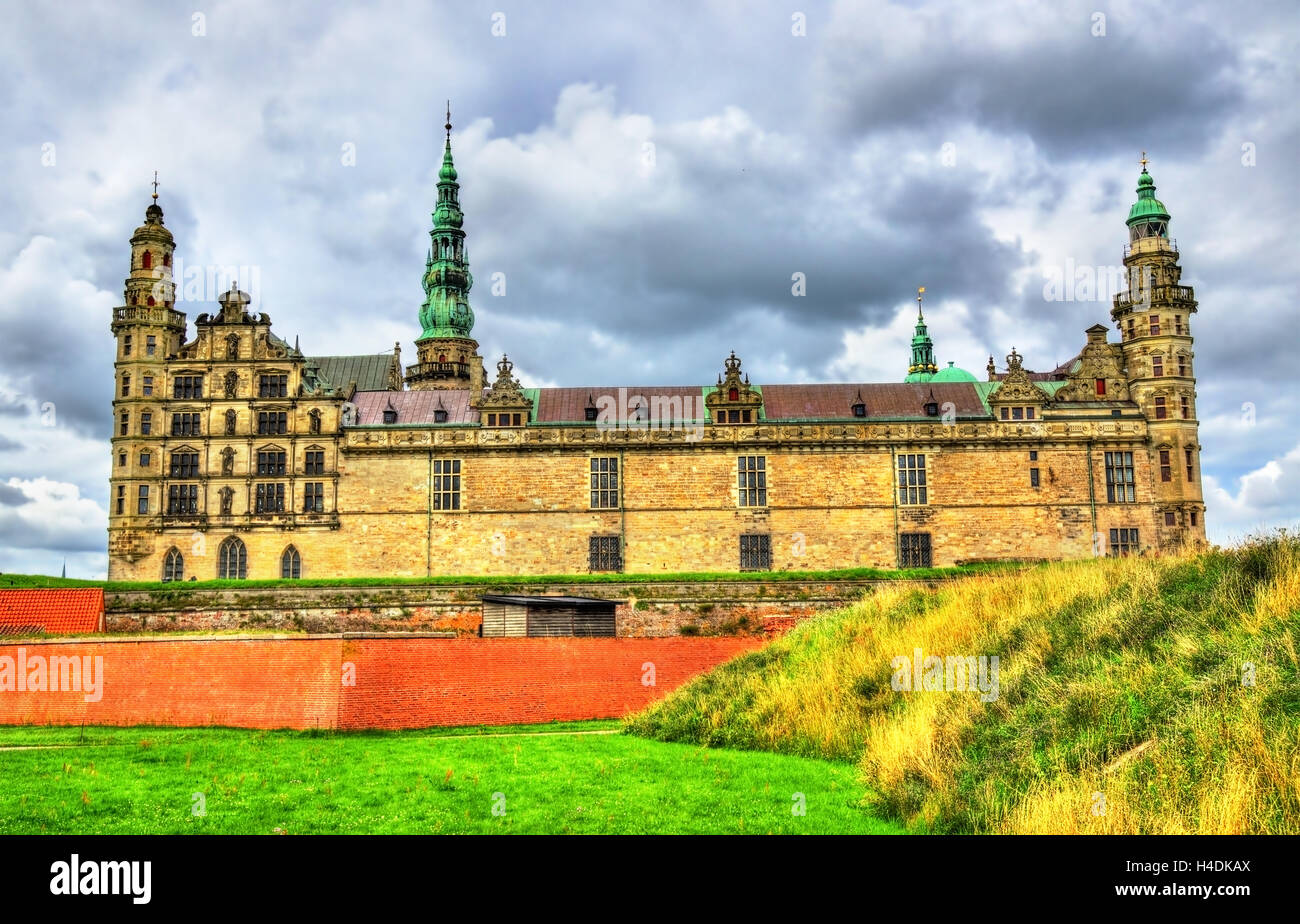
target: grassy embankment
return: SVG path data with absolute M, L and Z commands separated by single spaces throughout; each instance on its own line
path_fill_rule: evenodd
M 704 675 L 628 722 L 628 731 L 652 738 L 855 761 L 875 812 L 919 829 L 962 832 L 1300 833 L 1300 538 L 1283 534 L 1233 550 L 1215 550 L 1195 557 L 1106 559 L 1045 565 L 1020 573 L 980 575 L 928 590 L 903 585 L 881 588 L 860 603 L 808 621 L 772 644 Z M 920 647 L 927 656 L 999 656 L 998 698 L 989 703 L 969 692 L 894 692 L 892 659 Z

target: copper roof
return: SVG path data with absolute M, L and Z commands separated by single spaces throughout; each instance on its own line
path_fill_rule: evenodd
M 355 381 L 358 391 L 373 391 L 387 388 L 389 371 L 394 357 L 391 353 L 347 356 L 318 356 L 306 357 L 306 363 L 317 368 L 322 378 L 332 386 L 342 388 Z

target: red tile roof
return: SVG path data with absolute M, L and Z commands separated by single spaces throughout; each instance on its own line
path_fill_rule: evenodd
M 0 635 L 44 634 L 76 634 L 104 631 L 104 593 L 102 588 L 53 589 L 33 588 L 29 589 L 0 589 Z
M 952 402 L 956 415 L 987 417 L 987 412 L 971 383 L 878 383 L 865 384 L 766 385 L 762 387 L 765 418 L 770 421 L 785 419 L 853 419 L 852 406 L 860 401 L 864 404 L 867 418 L 896 417 L 925 417 L 924 406 L 932 393 L 939 406 Z
M 353 397 L 357 412 L 356 424 L 360 426 L 374 426 L 383 424 L 384 411 L 390 408 L 397 412 L 397 424 L 432 424 L 435 420 L 435 412 L 440 409 L 447 411 L 447 424 L 479 423 L 479 414 L 469 406 L 470 393 L 468 389 L 456 390 L 400 391 L 358 391 Z
M 647 419 L 660 419 L 695 420 L 704 416 L 703 389 L 699 386 L 594 386 L 590 387 L 563 387 L 539 389 L 538 404 L 535 416 L 536 422 L 548 423 L 563 422 L 582 422 L 586 420 L 586 409 L 589 404 L 596 406 L 598 411 L 607 408 L 613 413 L 619 413 L 619 420 L 630 419 L 638 403 L 644 406 Z M 620 413 L 618 407 L 620 400 L 624 403 Z

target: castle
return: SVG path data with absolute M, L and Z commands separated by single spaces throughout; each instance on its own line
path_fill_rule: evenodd
M 951 364 L 940 369 L 919 303 L 910 363 L 900 383 L 752 384 L 734 353 L 723 360 L 715 382 L 677 386 L 523 387 L 504 356 L 490 382 L 473 335 L 469 269 L 449 119 L 423 287 L 417 362 L 402 369 L 400 353 L 310 357 L 272 332 L 269 315 L 249 312 L 250 297 L 235 285 L 219 299 L 220 312 L 197 316 L 192 340 L 174 298 L 172 237 L 155 196 L 133 236 L 124 305 L 115 309 L 111 327 L 116 343 L 108 551 L 110 580 L 722 571 L 925 566 L 1010 558 L 1054 559 L 1169 551 L 1205 542 L 1191 322 L 1198 303 L 1180 280 L 1179 254 L 1144 158 L 1124 251 L 1129 289 L 1113 299 L 1114 344 L 1101 323 L 1089 328 L 1078 356 L 1046 372 L 1032 372 L 1013 348 L 1000 371 L 990 356 L 985 382 Z

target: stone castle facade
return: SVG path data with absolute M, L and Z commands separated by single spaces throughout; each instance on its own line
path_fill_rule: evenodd
M 735 354 L 725 358 L 713 384 L 524 388 L 503 356 L 490 381 L 473 335 L 469 270 L 449 124 L 426 265 L 416 364 L 401 368 L 400 351 L 354 356 L 308 356 L 274 334 L 267 314 L 249 312 L 250 298 L 235 285 L 190 329 L 174 302 L 173 239 L 155 198 L 133 236 L 124 305 L 113 311 L 116 351 L 108 540 L 110 580 L 658 572 L 898 567 L 1010 558 L 1055 559 L 1170 551 L 1205 543 L 1191 326 L 1197 307 L 1192 288 L 1181 285 L 1178 248 L 1168 233 L 1169 216 L 1143 163 L 1124 253 L 1130 289 L 1113 300 L 1114 344 L 1101 324 L 1090 327 L 1078 356 L 1048 372 L 1031 372 L 1013 348 L 1001 370 L 990 358 L 985 381 L 950 365 L 940 369 L 920 311 L 907 372 L 901 383 L 752 384 Z

